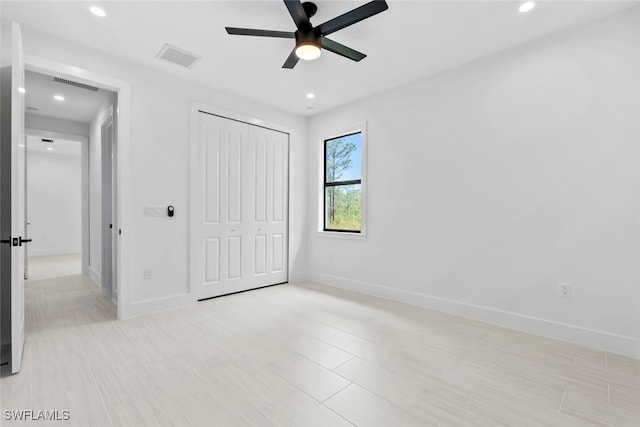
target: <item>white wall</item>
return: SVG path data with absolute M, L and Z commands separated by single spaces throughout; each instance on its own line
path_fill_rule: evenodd
M 81 252 L 81 159 L 80 155 L 35 151 L 29 150 L 27 164 L 27 197 L 29 221 L 29 237 L 33 239 L 29 246 L 29 256 L 77 253 Z
M 132 287 L 129 291 L 132 305 L 126 315 L 137 314 L 175 306 L 190 301 L 189 286 L 188 222 L 190 110 L 191 101 L 196 101 L 291 128 L 290 219 L 290 279 L 301 279 L 306 271 L 306 256 L 307 122 L 305 118 L 176 77 L 114 58 L 84 47 L 60 41 L 23 26 L 24 47 L 26 54 L 71 65 L 129 82 L 132 102 L 131 166 L 133 176 L 129 185 L 133 196 L 133 203 L 127 209 L 134 219 L 133 226 L 122 231 L 128 242 L 132 242 Z M 173 219 L 143 217 L 143 206 L 176 206 Z M 153 280 L 142 280 L 145 267 L 153 270 Z
M 640 8 L 631 12 L 534 42 L 312 118 L 310 124 L 309 179 L 309 277 L 321 282 L 446 311 L 640 357 L 640 235 L 639 224 L 640 168 L 639 163 L 640 111 Z M 319 236 L 317 229 L 320 154 L 318 145 L 324 132 L 364 119 L 368 121 L 368 237 L 363 241 Z M 558 282 L 570 282 L 573 294 L 567 299 L 558 297 Z
M 32 114 L 25 114 L 25 127 L 28 129 L 36 129 L 51 132 L 82 136 L 89 136 L 89 125 L 85 123 L 43 116 Z
M 101 132 L 102 125 L 109 115 L 111 109 L 115 103 L 116 98 L 115 93 L 111 99 L 105 99 L 94 117 L 89 124 L 89 162 L 88 166 L 89 206 L 89 274 L 96 282 L 101 283 L 102 265 L 102 228 L 101 171 L 102 167 L 101 158 L 102 143 Z

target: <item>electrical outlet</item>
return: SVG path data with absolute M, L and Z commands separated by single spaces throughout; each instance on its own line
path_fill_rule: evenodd
M 144 269 L 143 275 L 144 273 L 144 279 L 147 280 L 151 280 L 153 275 L 151 269 Z
M 567 283 L 560 283 L 559 286 L 559 293 L 561 297 L 565 298 L 569 298 L 571 295 L 571 285 Z

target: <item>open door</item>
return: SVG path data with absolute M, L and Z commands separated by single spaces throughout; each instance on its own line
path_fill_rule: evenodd
M 103 289 L 107 294 L 111 294 L 113 300 L 117 303 L 117 296 L 114 292 L 117 277 L 114 273 L 115 255 L 116 243 L 114 238 L 117 232 L 117 225 L 114 221 L 116 217 L 114 209 L 114 181 L 115 173 L 114 169 L 113 118 L 113 111 L 111 111 L 101 128 L 101 201 L 102 241 L 102 269 L 101 276 Z
M 24 245 L 29 240 L 25 238 L 25 191 L 26 175 L 25 160 L 26 150 L 24 142 L 24 65 L 20 26 L 14 22 L 9 33 L 3 31 L 3 52 L 9 52 L 3 60 L 2 75 L 2 165 L 0 172 L 2 183 L 1 251 L 2 263 L 2 324 L 3 364 L 10 369 L 11 374 L 20 371 L 25 338 L 24 285 Z M 10 37 L 10 46 L 7 42 L 6 36 Z M 6 322 L 10 324 L 8 328 Z

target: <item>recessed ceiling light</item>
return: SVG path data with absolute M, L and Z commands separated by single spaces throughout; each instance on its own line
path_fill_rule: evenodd
M 19 87 L 18 90 L 20 93 L 25 93 L 26 91 L 27 90 L 23 87 Z
M 531 11 L 535 6 L 535 2 L 529 1 L 530 2 L 526 2 L 520 5 L 519 10 L 520 13 L 525 13 Z
M 51 147 L 47 147 L 46 150 L 49 151 L 53 151 L 53 148 Z
M 306 96 L 307 99 L 313 99 L 315 98 L 315 94 L 311 93 L 308 93 Z
M 54 97 L 53 98 L 58 101 L 63 101 L 66 99 L 63 96 L 59 95 L 54 95 Z
M 90 12 L 95 15 L 100 17 L 104 17 L 106 16 L 106 12 L 102 9 L 100 7 L 94 6 L 89 8 Z

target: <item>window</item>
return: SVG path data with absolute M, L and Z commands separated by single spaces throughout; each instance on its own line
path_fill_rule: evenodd
M 360 131 L 324 140 L 324 210 L 323 231 L 362 233 L 362 163 L 363 155 L 362 132 Z

